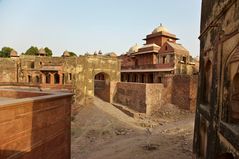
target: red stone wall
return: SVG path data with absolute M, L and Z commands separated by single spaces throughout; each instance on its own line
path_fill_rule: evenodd
M 117 103 L 128 107 L 133 110 L 134 110 L 140 113 L 145 113 L 149 116 L 155 110 L 160 108 L 161 94 L 163 89 L 163 85 L 161 84 L 148 84 L 142 83 L 118 82 L 115 87 L 115 91 L 113 99 L 113 103 Z
M 195 111 L 197 94 L 197 88 L 198 76 L 181 75 L 177 75 L 173 77 L 173 86 L 172 99 L 172 103 L 178 106 L 183 109 L 186 109 L 191 111 Z
M 137 55 L 136 58 L 138 61 L 138 65 L 142 65 L 153 64 L 153 55 L 151 54 L 139 54 L 141 55 Z
M 22 99 L 17 100 L 15 104 L 10 103 L 6 105 L 0 104 L 0 158 L 3 159 L 9 158 L 20 159 L 70 159 L 70 137 L 71 95 L 51 96 L 52 95 L 48 96 L 31 98 L 36 100 L 33 101 L 27 100 L 23 102 Z M 22 102 L 17 102 L 19 100 Z
M 123 55 L 119 57 L 121 61 L 121 66 L 134 66 L 135 65 L 135 61 L 131 56 L 125 55 Z
M 156 37 L 152 38 L 146 40 L 146 44 L 154 44 L 154 43 L 159 46 L 162 46 L 163 42 L 162 38 Z M 165 40 L 164 39 L 164 41 L 165 41 Z

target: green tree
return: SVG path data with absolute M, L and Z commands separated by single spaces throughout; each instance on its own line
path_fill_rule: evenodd
M 3 47 L 0 52 L 0 57 L 10 57 L 10 54 L 13 49 L 14 48 L 7 47 Z
M 48 56 L 52 56 L 52 50 L 47 47 L 44 48 L 44 49 L 47 55 Z
M 38 53 L 38 48 L 33 46 L 31 46 L 25 53 L 24 55 L 37 55 Z

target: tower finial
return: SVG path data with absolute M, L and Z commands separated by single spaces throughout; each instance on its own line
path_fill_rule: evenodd
M 160 25 L 161 26 L 163 26 L 161 22 Z

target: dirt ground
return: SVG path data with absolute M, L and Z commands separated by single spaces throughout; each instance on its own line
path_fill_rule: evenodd
M 145 118 L 139 119 L 134 119 L 128 116 L 110 104 L 103 101 L 97 98 L 95 98 L 93 103 L 86 107 L 81 108 L 77 114 L 72 120 L 72 159 L 192 159 L 192 147 L 194 114 L 180 110 L 171 105 L 165 107 L 164 111 L 159 113 L 160 119 L 149 119 Z

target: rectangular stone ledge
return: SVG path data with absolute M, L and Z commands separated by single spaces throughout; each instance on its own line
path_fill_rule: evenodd
M 5 89 L 0 89 L 0 98 L 1 96 L 1 92 L 11 92 L 15 93 L 16 92 L 20 94 L 22 93 L 37 94 L 38 94 L 38 96 L 36 95 L 32 97 L 27 97 L 27 95 L 25 99 L 24 97 L 18 99 L 14 99 L 14 97 L 11 99 L 3 101 L 0 101 L 0 109 L 4 108 L 5 107 L 17 105 L 27 103 L 32 103 L 40 101 L 43 101 L 51 99 L 56 99 L 64 97 L 70 97 L 74 95 L 73 93 L 59 92 L 48 92 L 30 91 L 17 90 Z

